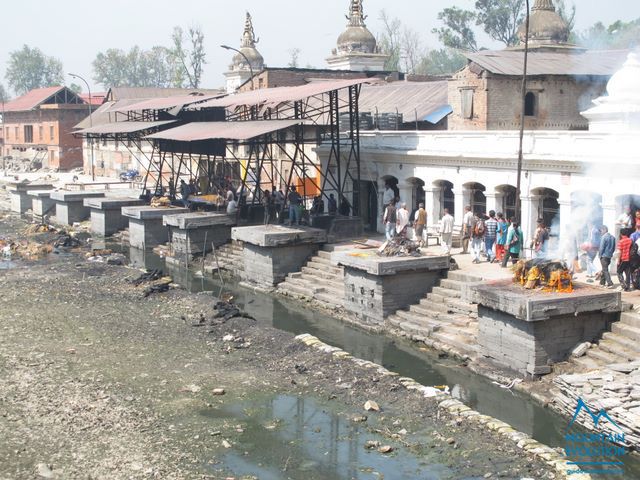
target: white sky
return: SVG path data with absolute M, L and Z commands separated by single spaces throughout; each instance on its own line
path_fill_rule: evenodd
M 230 53 L 218 47 L 222 42 L 238 47 L 243 28 L 245 11 L 252 13 L 256 35 L 261 39 L 258 48 L 269 66 L 287 66 L 292 48 L 300 48 L 300 66 L 326 67 L 324 60 L 335 46 L 336 39 L 345 26 L 349 0 L 178 0 L 65 0 L 54 4 L 44 0 L 3 1 L 0 49 L 0 82 L 6 86 L 4 75 L 9 52 L 19 48 L 26 43 L 62 60 L 65 71 L 83 75 L 96 91 L 102 89 L 92 82 L 92 62 L 98 52 L 111 48 L 128 49 L 136 44 L 145 49 L 158 45 L 170 46 L 170 36 L 173 26 L 200 25 L 204 30 L 207 56 L 203 87 L 218 87 L 224 84 L 223 74 L 231 58 Z M 426 46 L 435 48 L 439 46 L 431 30 L 439 25 L 436 14 L 444 8 L 454 5 L 472 9 L 475 0 L 364 0 L 368 28 L 374 33 L 380 30 L 379 13 L 384 8 L 392 16 L 399 17 L 404 24 L 421 33 Z M 619 19 L 627 21 L 640 17 L 640 0 L 573 0 L 578 6 L 576 28 L 581 31 L 599 20 L 607 25 Z M 499 48 L 499 44 L 491 44 L 481 36 L 483 46 Z

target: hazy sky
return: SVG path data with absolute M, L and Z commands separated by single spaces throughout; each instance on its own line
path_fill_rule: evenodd
M 268 66 L 286 66 L 290 57 L 289 50 L 300 47 L 300 66 L 326 67 L 324 60 L 335 46 L 336 39 L 345 26 L 349 0 L 144 0 L 65 0 L 53 3 L 43 0 L 20 0 L 9 2 L 2 1 L 2 23 L 0 49 L 0 82 L 6 85 L 4 75 L 9 52 L 19 48 L 26 43 L 62 60 L 66 72 L 78 73 L 88 79 L 95 90 L 102 90 L 101 86 L 93 84 L 91 63 L 98 52 L 111 48 L 127 49 L 136 44 L 145 49 L 157 45 L 170 45 L 170 36 L 173 26 L 199 24 L 205 33 L 207 60 L 203 87 L 222 87 L 231 54 L 218 47 L 222 42 L 238 47 L 243 28 L 245 10 L 252 14 L 256 33 L 260 40 L 258 47 Z M 379 13 L 383 8 L 392 16 L 400 18 L 404 24 L 421 33 L 426 47 L 438 47 L 438 42 L 431 30 L 439 25 L 437 13 L 450 5 L 473 8 L 474 0 L 364 0 L 365 13 L 369 16 L 366 24 L 374 34 L 380 29 Z M 598 21 L 609 24 L 618 19 L 629 20 L 640 17 L 640 0 L 573 0 L 578 6 L 576 26 L 579 31 Z M 483 40 L 482 45 L 490 47 L 500 46 Z

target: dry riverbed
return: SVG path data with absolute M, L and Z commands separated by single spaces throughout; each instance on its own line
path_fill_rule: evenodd
M 117 479 L 122 478 L 292 478 L 317 479 L 384 478 L 474 479 L 479 478 L 556 478 L 551 469 L 499 435 L 438 411 L 435 401 L 403 387 L 394 377 L 380 376 L 376 372 L 306 347 L 290 335 L 248 318 L 215 319 L 214 298 L 206 294 L 193 295 L 177 288 L 143 298 L 144 285 L 137 287 L 129 282 L 141 273 L 124 267 L 90 263 L 76 255 L 37 264 L 17 263 L 17 267 L 0 271 L 0 479 L 63 478 Z M 381 411 L 364 411 L 366 400 L 375 400 Z

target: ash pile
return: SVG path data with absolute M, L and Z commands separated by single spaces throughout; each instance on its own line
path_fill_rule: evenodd
M 569 293 L 573 292 L 573 288 L 572 275 L 565 262 L 559 260 L 531 259 L 531 260 L 519 260 L 513 268 L 514 276 L 514 282 L 520 284 L 526 289 L 530 290 L 539 289 L 545 292 L 558 293 Z
M 421 256 L 420 247 L 419 243 L 402 237 L 397 237 L 393 239 L 385 241 L 379 248 L 377 252 L 378 255 L 384 257 L 416 257 Z

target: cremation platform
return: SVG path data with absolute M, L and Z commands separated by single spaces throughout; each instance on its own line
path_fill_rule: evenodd
M 32 196 L 28 193 L 37 190 L 52 190 L 54 185 L 48 184 L 34 184 L 18 182 L 11 182 L 7 184 L 7 189 L 10 197 L 11 211 L 15 213 L 22 214 L 26 213 L 30 209 L 32 209 Z
M 325 243 L 327 239 L 327 234 L 325 230 L 302 227 L 290 227 L 275 225 L 263 225 L 259 226 L 237 227 L 232 229 L 231 238 L 244 243 L 243 256 L 244 271 L 241 278 L 246 282 L 266 288 L 271 288 L 281 282 L 290 273 L 299 271 L 309 257 L 315 254 L 321 244 Z
M 42 221 L 45 216 L 55 216 L 56 208 L 56 201 L 50 198 L 51 194 L 54 190 L 28 190 L 27 194 L 30 198 L 33 206 L 31 207 L 33 219 L 37 221 Z
M 578 284 L 572 293 L 554 293 L 537 290 L 527 290 L 509 280 L 500 280 L 469 286 L 465 293 L 467 299 L 478 304 L 479 329 L 478 340 L 481 354 L 501 365 L 523 374 L 538 375 L 550 373 L 552 364 L 566 359 L 578 343 L 595 341 L 617 319 L 622 303 L 620 292 L 599 289 Z
M 96 198 L 105 196 L 106 191 L 71 191 L 61 190 L 52 192 L 50 196 L 51 200 L 55 201 L 56 205 L 56 212 L 55 219 L 56 223 L 64 225 L 74 225 L 72 223 L 81 222 L 90 218 L 90 209 L 84 205 L 85 198 Z
M 199 212 L 192 212 L 183 214 L 165 216 L 163 222 L 165 226 L 169 228 L 169 236 L 173 252 L 180 255 L 185 254 L 192 255 L 206 253 L 212 249 L 212 244 L 217 247 L 227 243 L 231 240 L 231 228 L 236 225 L 235 215 L 231 216 L 223 213 Z
M 345 301 L 345 308 L 368 327 L 383 327 L 385 318 L 399 310 L 417 302 L 429 292 L 447 272 L 449 268 L 449 256 L 380 257 L 373 251 L 351 251 L 337 255 L 338 263 L 344 267 Z
M 168 242 L 168 228 L 163 223 L 163 217 L 166 215 L 171 215 L 188 213 L 190 209 L 181 207 L 162 207 L 140 206 L 122 207 L 122 215 L 128 218 L 129 224 L 129 242 L 131 247 L 142 249 L 153 247 Z
M 122 208 L 125 207 L 146 205 L 147 201 L 132 197 L 128 198 L 104 197 L 102 198 L 88 198 L 84 199 L 84 206 L 90 208 L 91 226 L 91 231 L 96 234 L 105 237 L 110 236 L 128 227 L 129 219 L 122 214 Z

